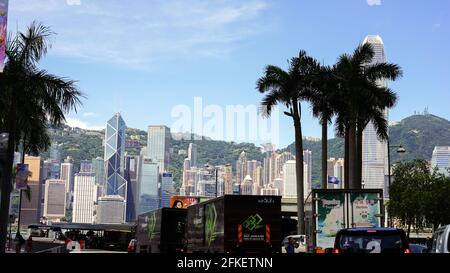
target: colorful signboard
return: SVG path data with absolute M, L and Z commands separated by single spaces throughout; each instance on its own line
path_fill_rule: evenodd
M 345 213 L 345 195 L 341 192 L 329 192 L 327 193 L 317 193 L 316 199 L 317 204 L 316 205 L 317 213 L 316 224 L 317 230 L 316 238 L 317 246 L 324 248 L 334 248 L 335 238 L 337 234 L 341 229 L 345 228 L 345 221 L 344 217 Z
M 0 73 L 3 72 L 4 67 L 4 63 L 6 54 L 5 55 L 6 48 L 7 28 L 7 24 L 8 4 L 8 0 L 0 0 Z
M 16 183 L 16 189 L 21 190 L 26 190 L 28 186 L 29 169 L 29 165 L 27 164 L 17 164 L 16 169 L 16 179 L 15 177 Z
M 190 206 L 200 203 L 200 198 L 196 197 L 188 197 L 172 196 L 170 200 L 170 208 L 175 208 L 186 209 Z
M 381 209 L 381 205 L 379 200 L 380 196 L 376 193 L 350 193 L 350 199 L 353 219 L 352 223 L 352 227 L 357 228 L 373 228 L 380 227 L 381 225 L 379 214 Z

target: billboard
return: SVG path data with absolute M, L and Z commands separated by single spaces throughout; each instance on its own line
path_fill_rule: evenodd
M 170 200 L 170 208 L 179 208 L 186 209 L 190 206 L 200 203 L 200 198 L 196 197 L 188 197 L 172 196 Z
M 345 221 L 344 217 L 345 213 L 345 195 L 341 192 L 328 192 L 326 193 L 317 193 L 316 198 L 317 202 L 316 206 L 317 212 L 316 225 L 317 229 L 316 240 L 318 246 L 325 248 L 334 248 L 335 238 L 337 234 L 341 229 L 345 228 Z
M 6 46 L 7 30 L 7 24 L 8 4 L 8 0 L 0 0 L 0 73 L 3 72 L 4 66 Z
M 381 226 L 381 221 L 379 216 L 381 209 L 381 204 L 379 198 L 380 198 L 379 194 L 375 193 L 351 193 L 350 198 L 352 213 L 352 226 L 355 228 L 375 228 Z
M 16 185 L 16 189 L 21 190 L 26 190 L 28 186 L 29 169 L 29 165 L 27 164 L 17 164 L 16 169 L 16 179 L 15 177 Z

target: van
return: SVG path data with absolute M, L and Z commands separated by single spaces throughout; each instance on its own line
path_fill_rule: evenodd
M 351 229 L 345 229 L 338 232 L 335 242 L 335 246 L 332 252 L 335 253 L 397 253 L 401 254 L 404 253 L 410 254 L 411 252 L 406 234 L 402 229 L 386 228 L 377 228 L 373 229 L 367 228 L 355 228 Z
M 450 225 L 448 225 L 438 229 L 434 234 L 432 242 L 432 246 L 431 253 L 450 253 Z

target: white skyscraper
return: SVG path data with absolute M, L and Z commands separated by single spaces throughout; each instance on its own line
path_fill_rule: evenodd
M 98 197 L 97 192 L 97 187 L 95 181 L 95 174 L 91 173 L 80 173 L 75 175 L 74 192 L 73 215 L 72 223 L 79 223 L 94 224 L 94 213 L 95 203 Z
M 443 174 L 447 176 L 449 176 L 450 163 L 450 147 L 448 146 L 436 146 L 434 149 L 432 157 L 432 168 L 438 168 L 438 171 Z
M 159 179 L 159 170 L 158 163 L 153 161 L 150 157 L 141 156 L 139 171 L 138 176 L 138 183 L 139 187 L 138 194 L 139 203 L 138 210 L 139 214 L 145 213 L 159 208 L 159 191 L 158 187 Z
M 365 185 L 365 188 L 372 189 L 384 189 L 385 177 L 388 173 L 387 161 L 388 155 L 387 142 L 379 140 L 373 123 L 369 123 L 363 133 L 362 171 L 362 179 Z M 362 44 L 371 44 L 374 50 L 375 55 L 371 63 L 368 64 L 369 66 L 374 64 L 385 63 L 387 60 L 383 41 L 380 36 L 367 36 Z M 381 86 L 387 86 L 386 80 L 378 83 Z M 385 113 L 386 120 L 388 118 L 388 112 L 386 108 Z
M 296 161 L 294 160 L 290 160 L 285 163 L 283 167 L 283 183 L 284 181 L 283 190 L 283 197 L 286 198 L 297 198 L 296 172 Z M 304 198 L 305 198 L 309 195 L 309 191 L 307 190 L 311 187 L 307 183 L 307 164 L 304 164 Z
M 159 168 L 159 172 L 162 173 L 168 171 L 170 160 L 170 152 L 171 133 L 169 128 L 165 126 L 148 126 L 148 131 L 147 156 L 153 160 L 154 162 L 158 163 Z

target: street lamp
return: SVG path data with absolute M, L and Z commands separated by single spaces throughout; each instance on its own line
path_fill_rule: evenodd
M 401 145 L 395 145 L 391 146 L 390 143 L 389 139 L 387 140 L 388 154 L 388 187 L 389 199 L 390 197 L 390 193 L 389 193 L 391 185 L 392 180 L 391 177 L 392 177 L 391 170 L 391 158 L 390 156 L 391 148 L 396 148 L 399 155 L 402 155 L 406 153 L 406 149 Z M 388 223 L 389 228 L 392 224 L 392 219 L 390 215 L 389 214 Z

